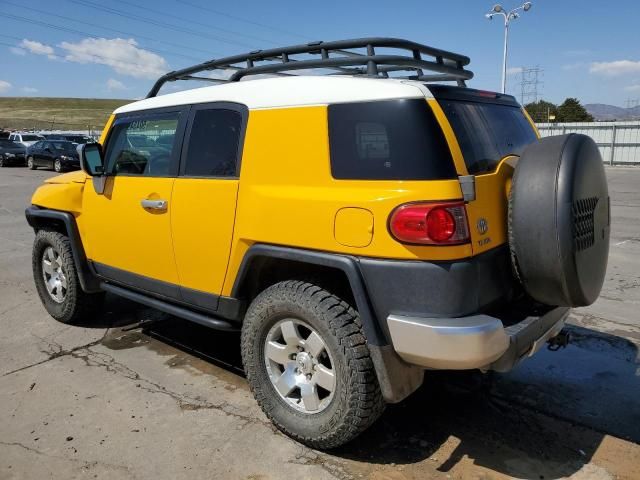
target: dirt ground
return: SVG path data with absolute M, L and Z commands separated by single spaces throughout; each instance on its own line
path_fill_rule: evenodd
M 566 349 L 555 353 L 544 350 L 507 375 L 429 373 L 423 387 L 405 402 L 388 407 L 382 418 L 360 438 L 341 449 L 327 453 L 306 448 L 275 431 L 253 401 L 241 371 L 237 335 L 214 332 L 110 296 L 103 315 L 88 325 L 71 327 L 57 323 L 46 314 L 34 290 L 31 274 L 31 246 L 33 235 L 22 214 L 35 186 L 53 173 L 16 168 L 0 169 L 0 479 L 150 478 L 157 479 L 203 478 L 264 480 L 285 478 L 316 479 L 553 479 L 567 477 L 577 479 L 640 479 L 640 224 L 640 168 L 608 168 L 613 220 L 610 261 L 603 295 L 593 306 L 573 311 L 570 327 L 575 341 Z M 125 328 L 144 319 L 161 320 L 146 330 Z

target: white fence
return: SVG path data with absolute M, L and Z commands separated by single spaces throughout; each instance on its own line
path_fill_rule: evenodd
M 627 122 L 601 122 L 579 123 L 541 123 L 537 125 L 542 137 L 572 133 L 581 133 L 592 137 L 599 147 L 604 161 L 609 164 L 640 164 L 640 121 L 631 121 Z

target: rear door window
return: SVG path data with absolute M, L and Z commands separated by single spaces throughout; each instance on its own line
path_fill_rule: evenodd
M 453 129 L 460 147 L 469 173 L 474 174 L 484 173 L 493 171 L 501 159 L 509 155 L 520 155 L 525 147 L 537 140 L 535 132 L 519 106 L 462 100 L 445 99 L 438 100 Z
M 431 109 L 425 99 L 402 99 L 394 100 L 330 105 L 328 109 L 329 131 L 332 176 L 337 179 L 390 180 L 427 180 L 456 178 L 456 172 L 450 152 L 443 133 Z
M 236 177 L 238 173 L 238 163 L 242 125 L 242 114 L 238 111 L 222 108 L 209 108 L 205 109 L 196 109 L 193 113 L 193 118 L 188 136 L 188 140 L 181 175 L 196 177 Z

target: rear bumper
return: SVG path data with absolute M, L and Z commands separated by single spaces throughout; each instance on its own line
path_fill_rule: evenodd
M 532 355 L 550 339 L 559 333 L 569 312 L 569 308 L 557 307 L 549 310 L 540 315 L 530 315 L 506 327 L 499 318 L 483 314 L 454 318 L 433 318 L 410 316 L 390 315 L 386 318 L 394 349 L 402 359 L 411 364 L 433 369 L 475 369 L 507 371 L 514 367 L 522 358 Z

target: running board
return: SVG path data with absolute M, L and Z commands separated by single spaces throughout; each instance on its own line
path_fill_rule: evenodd
M 218 330 L 229 331 L 240 331 L 237 325 L 224 320 L 200 313 L 191 310 L 171 303 L 142 294 L 105 282 L 101 282 L 100 286 L 102 290 L 144 305 L 187 320 L 208 327 Z

